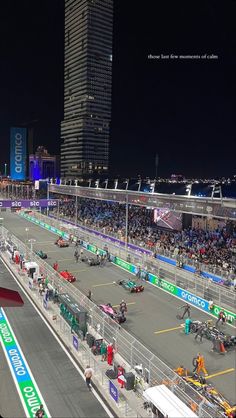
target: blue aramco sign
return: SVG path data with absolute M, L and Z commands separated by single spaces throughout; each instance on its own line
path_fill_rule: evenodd
M 18 127 L 20 128 L 13 127 L 10 131 L 10 175 L 13 180 L 25 180 L 26 174 L 26 148 L 27 132 L 26 128 Z
M 209 311 L 209 302 L 187 291 L 180 288 L 177 288 L 177 296 L 195 306 L 207 312 Z

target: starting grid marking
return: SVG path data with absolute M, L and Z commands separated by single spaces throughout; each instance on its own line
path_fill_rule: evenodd
M 175 327 L 162 330 L 156 331 L 155 330 L 154 334 L 160 334 L 164 333 L 169 332 L 180 329 L 183 329 L 184 325 L 185 324 L 181 324 L 180 326 Z
M 105 283 L 93 285 L 91 286 L 92 288 L 104 286 L 113 285 L 117 283 L 115 282 L 111 282 L 109 283 Z
M 208 379 L 219 376 L 229 373 L 233 372 L 236 369 L 234 368 L 229 368 L 231 369 L 222 370 L 224 371 L 217 372 L 213 374 L 206 376 L 205 379 Z
M 43 403 L 45 413 L 44 417 L 49 418 L 50 414 L 31 371 L 22 351 L 5 313 L 1 307 L 0 310 L 0 339 L 6 359 L 18 393 L 24 410 L 27 417 L 34 418 L 37 411 L 40 407 Z

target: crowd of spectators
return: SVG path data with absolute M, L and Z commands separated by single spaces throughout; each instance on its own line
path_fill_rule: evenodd
M 234 249 L 236 253 L 236 234 L 230 235 L 225 228 L 219 228 L 213 231 L 190 228 L 179 231 L 170 231 L 158 228 L 153 219 L 153 210 L 143 207 L 129 206 L 128 215 L 128 237 L 129 241 L 140 246 L 145 246 L 151 248 L 155 252 L 170 252 L 177 258 L 182 257 L 190 259 L 195 263 L 204 263 L 229 270 L 234 268 Z M 90 199 L 79 199 L 77 211 L 77 221 L 89 227 L 98 228 L 108 234 L 116 234 L 121 240 L 125 240 L 126 228 L 126 210 L 125 205 L 115 203 Z M 75 219 L 75 203 L 72 199 L 60 205 L 60 216 Z

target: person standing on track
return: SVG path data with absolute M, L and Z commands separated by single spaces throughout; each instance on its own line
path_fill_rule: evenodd
M 36 412 L 35 417 L 38 418 L 43 418 L 45 414 L 42 403 L 40 406 L 40 407 Z
M 125 301 L 123 299 L 120 304 L 120 308 L 119 309 L 123 316 L 125 313 L 126 311 L 127 313 L 127 305 Z
M 83 261 L 83 247 L 82 249 L 81 247 L 80 254 L 81 261 Z
M 91 391 L 91 379 L 93 375 L 93 370 L 88 364 L 84 372 L 84 375 L 86 380 L 86 384 L 89 390 Z
M 196 369 L 198 376 L 202 370 L 202 372 L 203 372 L 205 376 L 208 376 L 207 369 L 206 371 L 205 365 L 205 361 L 204 356 L 200 353 L 199 352 L 196 359 L 197 365 L 197 371 Z
M 206 324 L 202 323 L 204 324 L 201 324 L 197 331 L 195 337 L 196 342 L 199 335 L 200 338 L 200 342 L 202 343 L 202 339 L 206 328 Z
M 189 319 L 191 316 L 191 307 L 187 302 L 186 304 L 180 307 L 180 309 L 184 309 L 183 313 L 181 317 L 182 320 L 187 313 Z
M 76 249 L 74 254 L 75 262 L 78 263 L 79 259 L 79 253 L 77 249 Z
M 221 323 L 224 324 L 226 323 L 226 316 L 223 310 L 221 310 L 218 315 L 218 318 L 216 322 L 216 327 L 220 321 Z
M 59 268 L 57 260 L 53 265 L 53 269 L 56 271 L 58 271 L 58 266 Z

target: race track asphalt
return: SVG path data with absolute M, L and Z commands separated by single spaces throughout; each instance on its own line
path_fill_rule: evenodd
M 180 326 L 182 322 L 176 319 L 176 315 L 179 311 L 178 308 L 185 303 L 146 282 L 143 294 L 130 294 L 115 282 L 123 278 L 131 279 L 135 277 L 109 263 L 104 267 L 90 267 L 84 262 L 75 263 L 73 255 L 75 250 L 74 245 L 68 248 L 59 249 L 55 244 L 55 235 L 21 218 L 17 214 L 3 213 L 5 227 L 24 242 L 26 238 L 25 227 L 29 228 L 28 239 L 35 238 L 34 250 L 43 249 L 48 255 L 48 264 L 53 265 L 54 261 L 58 261 L 60 271 L 66 269 L 74 274 L 78 280 L 73 284 L 86 294 L 89 288 L 92 292 L 92 298 L 97 304 L 109 302 L 113 305 L 118 305 L 122 299 L 125 299 L 128 305 L 127 322 L 122 326 L 132 334 L 163 361 L 173 368 L 182 364 L 190 370 L 192 369 L 192 360 L 199 351 L 204 355 L 207 369 L 209 375 L 217 374 L 208 380 L 232 403 L 236 403 L 236 360 L 235 351 L 222 355 L 211 353 L 212 343 L 206 340 L 201 343 L 194 341 L 193 335 L 186 336 Z M 202 320 L 211 319 L 208 315 L 192 307 L 192 318 Z M 235 335 L 235 330 L 227 326 L 227 332 Z M 235 369 L 231 372 L 226 372 L 230 369 Z M 219 371 L 224 374 L 218 375 Z
M 89 392 L 84 381 L 46 325 L 28 300 L 4 265 L 0 262 L 0 286 L 19 291 L 24 301 L 24 306 L 19 308 L 4 308 L 6 314 L 33 375 L 38 385 L 40 391 L 52 417 L 58 418 L 99 417 L 103 418 L 108 416 L 102 406 L 95 397 L 92 392 Z M 4 418 L 8 417 L 15 418 L 25 416 L 12 378 L 1 347 L 0 345 L 0 413 Z

